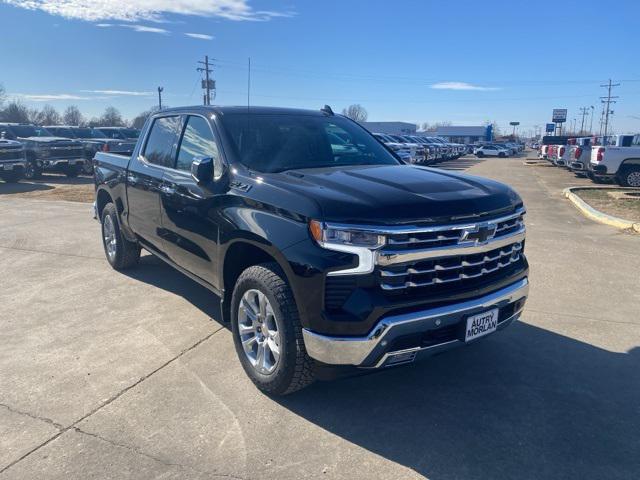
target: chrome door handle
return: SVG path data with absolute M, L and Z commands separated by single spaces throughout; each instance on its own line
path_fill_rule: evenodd
M 163 184 L 159 188 L 162 193 L 169 195 L 174 195 L 176 192 L 175 188 L 169 185 Z

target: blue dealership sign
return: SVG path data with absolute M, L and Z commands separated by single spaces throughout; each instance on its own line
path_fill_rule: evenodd
M 553 123 L 547 123 L 546 126 L 546 132 L 549 133 L 553 133 L 555 130 L 555 124 Z

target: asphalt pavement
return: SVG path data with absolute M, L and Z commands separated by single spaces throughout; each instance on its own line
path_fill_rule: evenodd
M 528 208 L 526 252 L 531 266 L 531 295 L 521 321 L 484 341 L 412 365 L 366 376 L 316 384 L 296 394 L 275 400 L 256 391 L 237 361 L 229 330 L 220 323 L 217 297 L 148 254 L 137 269 L 125 274 L 112 271 L 103 256 L 98 223 L 91 219 L 89 204 L 22 198 L 0 194 L 0 479 L 201 479 L 218 478 L 261 479 L 345 478 L 512 479 L 640 479 L 640 237 L 585 219 L 562 195 L 563 187 L 588 183 L 554 167 L 524 165 L 523 159 L 466 159 L 444 167 L 507 182 L 521 194 Z

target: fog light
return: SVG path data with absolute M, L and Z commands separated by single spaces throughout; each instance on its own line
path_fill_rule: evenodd
M 386 361 L 386 366 L 390 366 L 405 363 L 409 363 L 414 361 L 416 356 L 416 351 L 415 350 L 411 351 L 407 351 L 394 354 L 391 354 L 388 358 L 387 363 Z

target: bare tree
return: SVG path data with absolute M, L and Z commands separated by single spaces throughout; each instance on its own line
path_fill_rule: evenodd
M 101 126 L 125 126 L 125 123 L 120 112 L 114 107 L 111 106 L 106 108 L 104 113 L 100 118 L 99 122 Z
M 0 120 L 7 122 L 26 123 L 30 121 L 30 111 L 21 101 L 14 100 L 9 102 L 5 108 L 0 111 Z
M 0 86 L 0 109 L 2 106 L 6 98 L 6 92 L 3 85 L 1 83 Z
M 150 115 L 158 111 L 158 107 L 155 106 L 137 115 L 131 122 L 131 128 L 142 129 L 145 122 Z M 164 108 L 168 108 L 167 106 L 163 106 Z
M 62 119 L 60 115 L 56 109 L 50 105 L 45 105 L 42 110 L 38 112 L 33 122 L 40 125 L 59 125 Z
M 368 115 L 366 109 L 359 104 L 353 104 L 346 108 L 342 110 L 342 114 L 353 120 L 357 122 L 366 122 Z
M 80 126 L 84 124 L 84 118 L 78 107 L 74 105 L 69 105 L 65 110 L 63 114 L 63 121 L 65 125 L 69 125 Z

